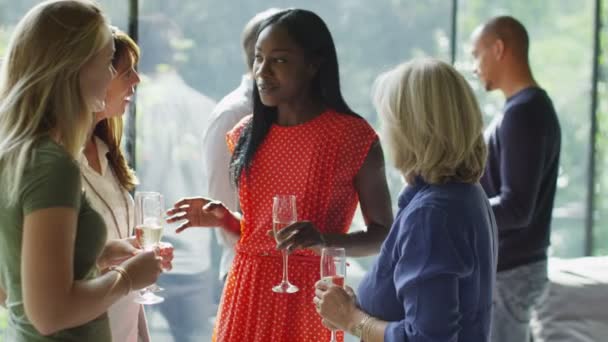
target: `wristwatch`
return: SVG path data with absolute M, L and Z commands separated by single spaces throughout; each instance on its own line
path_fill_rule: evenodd
M 359 338 L 361 338 L 362 337 L 363 329 L 368 320 L 372 317 L 371 316 L 366 314 L 362 320 L 353 327 L 351 332 L 352 334 L 353 335 Z

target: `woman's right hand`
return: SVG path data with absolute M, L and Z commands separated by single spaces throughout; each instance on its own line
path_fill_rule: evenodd
M 177 227 L 176 232 L 179 233 L 184 230 L 191 227 L 223 227 L 226 220 L 230 212 L 222 202 L 216 201 L 201 197 L 194 197 L 190 198 L 183 198 L 176 202 L 173 207 L 166 212 L 169 216 L 166 221 L 169 223 L 186 220 Z
M 138 290 L 155 283 L 162 270 L 162 264 L 163 258 L 159 255 L 158 251 L 152 250 L 147 251 L 143 251 L 124 262 L 121 265 L 127 272 L 131 281 L 131 290 Z

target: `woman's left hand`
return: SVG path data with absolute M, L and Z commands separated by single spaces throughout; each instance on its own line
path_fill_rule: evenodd
M 118 265 L 142 251 L 134 236 L 129 238 L 109 240 L 104 247 L 102 252 L 97 259 L 98 268 L 102 270 L 114 265 Z
M 347 286 L 344 288 L 331 284 L 324 280 L 320 280 L 316 284 L 315 296 L 313 300 L 317 312 L 323 319 L 325 325 L 334 327 L 340 330 L 348 331 L 353 317 L 357 309 L 355 301 L 355 295 L 353 289 Z
M 277 249 L 286 249 L 289 253 L 297 249 L 306 249 L 304 248 L 312 249 L 318 252 L 318 250 L 326 244 L 322 235 L 312 222 L 308 221 L 301 221 L 292 224 L 279 231 L 276 237 L 279 242 L 277 245 Z

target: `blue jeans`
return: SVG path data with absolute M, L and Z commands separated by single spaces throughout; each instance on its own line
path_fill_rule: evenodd
M 189 342 L 210 341 L 213 326 L 209 320 L 216 314 L 217 309 L 214 298 L 213 293 L 217 281 L 216 273 L 207 271 L 196 274 L 180 274 L 162 273 L 157 282 L 158 286 L 162 287 L 166 290 L 157 294 L 166 300 L 159 304 L 146 306 L 146 310 L 151 311 L 158 310 L 167 321 L 172 336 L 175 342 Z M 152 341 L 156 340 L 152 335 Z
M 534 307 L 542 298 L 548 288 L 547 265 L 547 261 L 541 261 L 497 273 L 496 286 L 494 293 L 492 320 L 491 342 L 530 342 L 530 329 L 529 324 Z

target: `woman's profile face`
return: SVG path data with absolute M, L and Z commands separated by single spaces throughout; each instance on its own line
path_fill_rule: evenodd
M 140 78 L 131 59 L 128 51 L 126 51 L 119 59 L 116 65 L 116 76 L 110 81 L 105 98 L 105 110 L 98 114 L 98 119 L 102 119 L 124 115 L 127 106 L 131 101 L 135 90 L 135 86 L 140 83 Z
M 114 43 L 110 33 L 108 33 L 108 41 L 101 50 L 85 63 L 80 73 L 80 84 L 81 92 L 90 110 L 97 112 L 103 111 L 105 107 L 105 100 L 107 89 L 111 81 L 115 74 L 115 71 L 112 65 L 112 60 L 114 52 Z
M 301 98 L 302 94 L 311 94 L 308 89 L 317 69 L 306 56 L 305 51 L 293 41 L 286 30 L 279 25 L 270 25 L 260 32 L 256 44 L 253 71 L 261 101 L 265 106 L 276 107 Z

